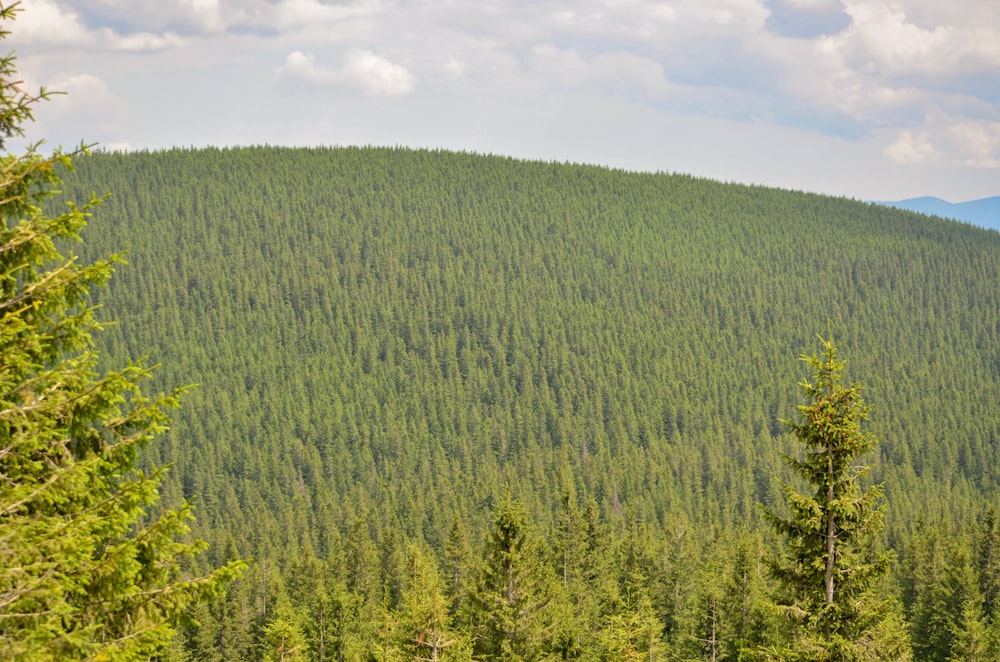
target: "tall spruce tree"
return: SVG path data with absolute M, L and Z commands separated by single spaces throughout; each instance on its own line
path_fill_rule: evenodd
M 471 660 L 471 647 L 465 637 L 452 627 L 448 598 L 442 587 L 443 582 L 432 556 L 413 543 L 408 553 L 408 576 L 405 583 L 395 629 L 396 649 L 405 659 L 435 662 Z
M 862 459 L 875 448 L 876 440 L 860 428 L 870 413 L 861 396 L 862 386 L 854 383 L 842 385 L 843 363 L 832 340 L 822 340 L 823 354 L 801 359 L 815 371 L 811 381 L 800 382 L 808 402 L 798 406 L 800 421 L 784 423 L 805 449 L 804 459 L 787 458 L 791 467 L 814 491 L 804 495 L 788 484 L 783 486 L 790 514 L 785 518 L 768 509 L 767 516 L 774 528 L 788 539 L 785 554 L 774 562 L 772 570 L 782 589 L 778 601 L 795 627 L 783 659 L 834 662 L 904 659 L 909 653 L 905 633 L 884 625 L 894 621 L 893 602 L 879 589 L 883 588 L 891 560 L 890 553 L 873 551 L 874 537 L 882 525 L 882 487 L 877 485 L 862 489 L 861 478 L 871 469 Z
M 468 619 L 473 629 L 475 654 L 478 658 L 529 662 L 546 658 L 553 634 L 551 606 L 554 594 L 552 570 L 545 563 L 523 505 L 506 493 L 496 513 L 486 542 L 485 557 L 480 567 L 476 586 L 470 598 L 470 613 Z
M 600 638 L 605 660 L 658 662 L 668 659 L 667 647 L 662 638 L 665 627 L 657 615 L 647 587 L 649 582 L 639 571 L 633 571 L 625 580 L 621 599 L 607 619 L 607 624 Z
M 79 238 L 90 208 L 69 206 L 64 214 L 47 215 L 42 203 L 58 184 L 58 168 L 71 166 L 68 154 L 40 155 L 36 146 L 19 155 L 0 154 L 0 489 L 0 657 L 19 660 L 146 659 L 164 650 L 188 605 L 216 589 L 239 570 L 236 563 L 204 578 L 186 578 L 181 571 L 184 560 L 202 550 L 203 544 L 178 542 L 191 515 L 188 506 L 151 513 L 158 496 L 159 471 L 144 473 L 135 468 L 137 451 L 166 426 L 166 409 L 176 403 L 178 392 L 152 399 L 143 397 L 137 383 L 149 373 L 140 363 L 101 375 L 97 371 L 98 356 L 91 346 L 91 334 L 102 329 L 86 299 L 91 289 L 110 278 L 116 258 L 84 266 L 57 248 Z M 0 58 L 0 149 L 7 148 L 7 139 L 23 135 L 22 124 L 31 119 L 33 105 L 45 96 L 27 94 L 18 86 L 13 56 Z M 0 6 L 0 39 L 9 34 L 3 27 L 16 17 L 17 3 Z

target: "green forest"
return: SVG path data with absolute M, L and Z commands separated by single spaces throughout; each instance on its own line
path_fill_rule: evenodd
M 97 318 L 115 321 L 95 339 L 108 367 L 148 356 L 153 391 L 190 385 L 165 434 L 142 453 L 142 466 L 166 469 L 161 488 L 165 507 L 194 504 L 191 536 L 211 545 L 189 568 L 198 573 L 244 558 L 249 568 L 213 602 L 199 602 L 163 660 L 413 660 L 420 659 L 741 660 L 762 659 L 983 660 L 1000 658 L 1000 527 L 997 516 L 1000 433 L 1000 233 L 853 200 L 703 179 L 453 152 L 383 148 L 285 148 L 263 147 L 96 154 L 75 159 L 51 208 L 109 193 L 71 249 L 84 263 L 124 251 L 125 261 L 98 295 Z M 864 384 L 864 431 L 879 443 L 859 444 L 857 488 L 871 498 L 857 557 L 867 559 L 880 615 L 861 652 L 825 656 L 787 644 L 798 626 L 783 604 L 782 560 L 795 510 L 788 492 L 809 492 L 809 478 L 785 458 L 803 456 L 797 417 L 804 414 L 812 368 L 798 359 L 825 351 L 818 336 L 835 341 L 847 384 Z

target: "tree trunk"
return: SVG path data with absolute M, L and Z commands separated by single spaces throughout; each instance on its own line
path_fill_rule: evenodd
M 835 552 L 835 527 L 834 516 L 830 505 L 834 499 L 833 452 L 831 447 L 828 453 L 828 475 L 827 508 L 828 506 L 826 541 L 827 560 L 825 573 L 826 603 L 827 608 L 834 603 L 834 574 Z

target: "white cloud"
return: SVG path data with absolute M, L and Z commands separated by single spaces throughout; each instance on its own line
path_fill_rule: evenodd
M 892 161 L 899 164 L 920 164 L 935 163 L 940 160 L 941 154 L 931 143 L 927 131 L 916 134 L 909 130 L 904 130 L 899 135 L 896 141 L 884 150 L 884 154 Z
M 148 51 L 165 50 L 185 45 L 185 39 L 173 33 L 156 34 L 144 32 L 119 35 L 107 28 L 103 28 L 95 34 L 95 38 L 91 40 L 91 47 L 101 48 L 113 51 Z
M 150 128 L 143 138 L 114 127 L 99 138 L 108 142 L 189 144 L 205 119 L 205 141 L 256 142 L 288 109 L 254 101 L 252 95 L 280 98 L 282 90 L 260 72 L 278 64 L 278 79 L 301 81 L 324 114 L 310 117 L 308 108 L 297 109 L 298 141 L 343 141 L 407 143 L 400 119 L 420 107 L 424 119 L 448 115 L 433 137 L 444 145 L 465 121 L 466 148 L 472 149 L 500 123 L 540 121 L 542 126 L 512 126 L 506 142 L 536 130 L 542 138 L 576 117 L 593 120 L 575 139 L 573 158 L 600 161 L 616 148 L 597 134 L 618 131 L 623 107 L 648 119 L 643 136 L 667 130 L 651 118 L 686 116 L 730 120 L 728 137 L 697 157 L 725 159 L 738 128 L 749 131 L 754 121 L 804 145 L 805 134 L 867 148 L 869 174 L 878 166 L 912 173 L 937 169 L 995 174 L 999 115 L 1000 27 L 995 0 L 469 0 L 28 0 L 12 37 L 24 66 L 49 84 L 71 66 L 97 78 L 123 98 L 118 117 Z M 95 110 L 86 124 L 63 134 L 90 136 L 102 120 Z M 769 156 L 755 146 L 744 161 L 751 173 Z M 98 82 L 86 88 L 80 80 L 72 102 L 101 92 Z M 513 110 L 544 105 L 547 112 L 508 120 Z M 663 159 L 663 150 L 648 159 L 657 167 L 685 167 Z M 202 91 L 199 109 L 189 102 L 191 87 Z M 355 109 L 329 121 L 332 106 Z M 125 50 L 150 52 L 137 59 L 121 55 Z M 720 172 L 737 180 L 739 175 L 727 165 Z M 624 151 L 646 149 L 641 138 Z M 559 154 L 555 139 L 544 144 Z M 503 149 L 498 137 L 488 149 Z
M 53 79 L 51 83 L 52 87 L 67 93 L 81 96 L 80 103 L 91 104 L 97 101 L 111 98 L 111 94 L 107 83 L 100 77 L 87 73 L 80 74 L 64 74 Z
M 449 57 L 448 61 L 445 63 L 444 68 L 448 73 L 454 76 L 460 76 L 465 72 L 466 64 L 462 61 L 453 57 Z
M 278 73 L 316 84 L 323 85 L 348 84 L 374 96 L 396 96 L 409 94 L 416 87 L 417 78 L 406 68 L 368 50 L 351 50 L 345 55 L 342 67 L 337 69 L 318 66 L 314 56 L 296 50 L 287 56 L 283 65 L 278 69 Z
M 346 4 L 334 4 L 322 2 L 318 0 L 282 0 L 272 11 L 261 17 L 266 19 L 268 23 L 256 27 L 269 27 L 284 30 L 306 26 L 319 26 L 376 14 L 381 11 L 381 4 L 376 1 L 364 1 Z
M 315 56 L 297 51 L 288 54 L 283 65 L 278 68 L 279 73 L 308 82 L 318 84 L 331 84 L 337 82 L 339 77 L 336 71 L 322 68 L 316 64 Z
M 43 138 L 48 140 L 53 137 L 49 127 L 72 125 L 80 128 L 71 135 L 61 135 L 57 132 L 56 144 L 77 145 L 82 141 L 90 143 L 96 140 L 117 139 L 126 109 L 124 101 L 117 96 L 103 77 L 90 73 L 57 73 L 45 83 L 45 87 L 52 93 L 47 102 L 38 105 L 35 110 L 36 122 L 27 126 L 28 143 Z M 33 91 L 41 85 L 31 77 L 26 75 L 25 87 Z
M 76 13 L 64 9 L 51 0 L 35 0 L 22 6 L 22 10 L 18 15 L 11 39 L 17 43 L 54 43 L 68 46 L 83 45 L 89 41 L 87 30 Z
M 409 94 L 416 86 L 416 77 L 404 67 L 367 50 L 355 50 L 348 53 L 345 61 L 343 70 L 345 77 L 359 87 L 374 95 L 394 96 Z
M 554 3 L 559 6 L 548 15 L 547 22 L 557 31 L 607 38 L 624 38 L 637 40 L 660 50 L 670 51 L 678 44 L 700 39 L 746 34 L 762 27 L 767 17 L 767 10 L 757 0 L 679 0 L 668 3 L 656 0 L 594 0 L 580 3 Z M 566 4 L 570 4 L 573 8 L 565 9 Z
M 909 20 L 922 27 L 931 27 L 941 25 L 965 27 L 995 24 L 997 16 L 997 8 L 994 0 L 963 0 L 959 2 L 942 2 L 938 0 L 894 0 L 894 4 L 905 12 Z M 878 0 L 867 0 L 872 3 Z
M 930 98 L 928 92 L 910 83 L 869 74 L 854 67 L 846 59 L 842 45 L 834 36 L 813 41 L 799 41 L 794 43 L 778 38 L 768 40 L 768 45 L 760 48 L 760 52 L 766 52 L 775 70 L 779 72 L 777 85 L 789 98 L 796 99 L 805 106 L 833 115 L 838 115 L 860 125 L 877 126 L 891 125 L 914 113 L 916 108 L 925 108 Z M 923 115 L 923 111 L 915 113 L 918 118 Z
M 128 25 L 135 31 L 156 31 L 170 28 L 193 29 L 199 32 L 214 33 L 222 31 L 229 27 L 230 22 L 244 10 L 239 6 L 247 4 L 242 0 L 160 0 L 72 0 L 75 5 L 98 16 L 113 16 L 118 23 Z
M 104 113 L 112 112 L 121 107 L 121 100 L 115 96 L 106 80 L 100 76 L 89 73 L 74 73 L 58 72 L 43 82 L 37 79 L 29 73 L 21 71 L 21 76 L 24 81 L 20 87 L 31 93 L 44 87 L 49 95 L 48 100 L 36 106 L 36 112 L 48 117 L 69 117 L 77 114 L 82 118 L 92 119 Z
M 182 0 L 179 4 L 186 9 L 186 14 L 194 24 L 206 32 L 218 32 L 224 30 L 226 26 L 226 22 L 222 12 L 222 6 L 219 0 Z
M 842 8 L 843 4 L 840 0 L 783 0 L 783 4 L 789 5 L 795 8 L 799 9 L 817 11 L 833 11 Z
M 970 22 L 966 19 L 920 25 L 907 12 L 907 3 L 887 3 L 870 0 L 849 0 L 846 5 L 853 19 L 853 26 L 842 36 L 844 52 L 849 54 L 850 61 L 861 70 L 878 76 L 901 76 L 922 75 L 936 77 L 947 77 L 1000 66 L 1000 24 L 994 16 L 992 21 Z
M 1000 169 L 1000 122 L 991 122 L 964 120 L 956 123 L 949 128 L 948 135 L 953 141 L 956 148 L 957 156 L 961 164 L 981 168 Z
M 11 39 L 17 45 L 40 46 L 59 49 L 82 48 L 113 51 L 140 51 L 161 50 L 182 45 L 185 40 L 171 32 L 160 34 L 145 32 L 136 32 L 122 35 L 107 27 L 94 30 L 88 29 L 77 12 L 65 8 L 54 0 L 32 0 L 23 4 L 23 11 L 18 15 Z
M 884 154 L 895 163 L 906 164 L 919 164 L 934 163 L 954 167 L 959 166 L 986 169 L 1000 169 L 1000 122 L 963 119 L 940 113 L 936 113 L 928 116 L 923 126 L 918 131 L 907 129 L 900 132 L 895 141 L 884 150 Z
M 917 23 L 912 15 L 923 0 L 887 3 L 873 0 L 844 0 L 844 7 L 851 16 L 851 26 L 840 32 L 813 39 L 789 39 L 769 34 L 758 34 L 748 39 L 746 49 L 753 72 L 774 72 L 768 81 L 780 95 L 774 103 L 785 109 L 784 122 L 797 116 L 807 125 L 813 116 L 827 117 L 835 127 L 838 121 L 848 135 L 868 135 L 876 129 L 888 127 L 896 131 L 896 140 L 884 151 L 898 162 L 928 162 L 932 157 L 928 144 L 942 151 L 936 156 L 943 162 L 958 162 L 943 145 L 955 142 L 944 138 L 941 130 L 923 126 L 929 113 L 976 116 L 983 120 L 1000 117 L 1000 107 L 982 91 L 1000 89 L 996 74 L 1000 63 L 1000 24 L 980 14 L 978 24 L 954 12 L 934 15 L 955 20 L 949 23 Z M 982 9 L 986 4 L 977 0 L 969 0 L 970 7 Z M 926 134 L 931 142 L 921 144 L 919 137 Z M 794 0 L 780 0 L 786 6 Z M 754 82 L 759 96 L 760 82 Z
M 320 29 L 345 20 L 373 15 L 383 10 L 380 0 L 355 0 L 351 2 L 333 2 L 325 0 L 29 0 L 55 5 L 59 3 L 76 9 L 62 11 L 84 16 L 94 22 L 111 21 L 131 32 L 158 32 L 174 30 L 184 33 L 217 34 L 236 29 L 266 32 L 271 34 Z

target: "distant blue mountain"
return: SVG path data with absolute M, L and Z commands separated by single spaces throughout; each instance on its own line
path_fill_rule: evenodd
M 879 201 L 876 203 L 926 214 L 963 221 L 986 228 L 994 229 L 1000 231 L 1000 195 L 961 203 L 951 203 L 936 197 L 921 197 L 898 201 Z

